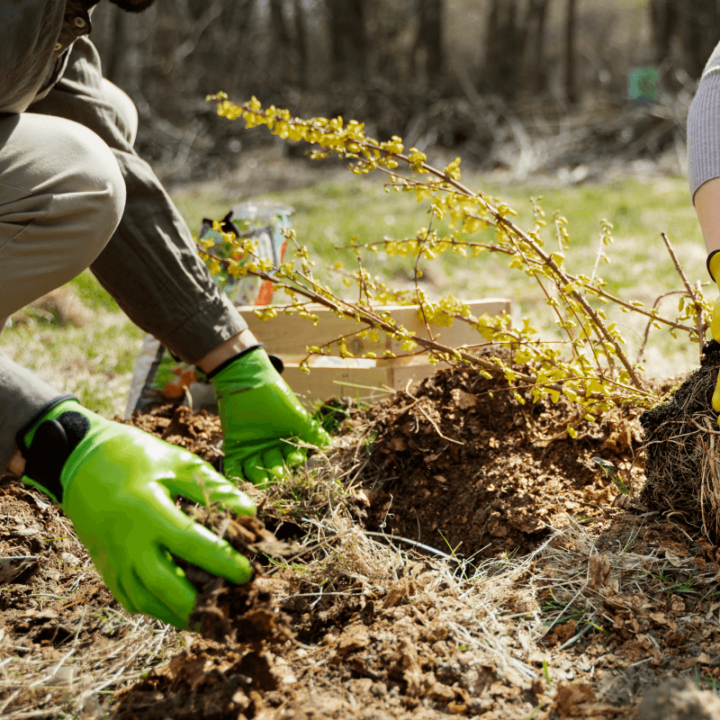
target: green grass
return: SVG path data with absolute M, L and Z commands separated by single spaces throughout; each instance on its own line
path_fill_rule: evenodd
M 520 224 L 528 227 L 532 218 L 529 197 L 539 197 L 549 219 L 556 209 L 568 218 L 573 243 L 568 263 L 579 272 L 591 273 L 599 241 L 600 221 L 604 218 L 613 223 L 616 242 L 608 251 L 613 265 L 601 265 L 602 274 L 613 289 L 629 289 L 634 296 L 647 296 L 678 285 L 679 279 L 660 239 L 661 231 L 668 234 L 691 279 L 706 278 L 704 267 L 705 251 L 684 178 L 663 178 L 650 182 L 628 179 L 601 185 L 549 189 L 537 184 L 503 186 L 472 177 L 466 180 L 471 187 L 507 201 L 520 215 Z M 399 238 L 411 236 L 430 223 L 425 204 L 417 204 L 412 196 L 385 191 L 383 184 L 371 178 L 348 178 L 329 180 L 308 188 L 263 196 L 292 205 L 297 210 L 292 219 L 300 240 L 325 262 L 353 261 L 352 251 L 340 249 L 356 236 L 362 241 L 377 241 L 386 236 Z M 485 254 L 474 261 L 470 271 L 464 258 L 448 255 L 443 263 L 445 271 L 452 271 L 447 283 L 448 291 L 520 288 L 528 292 L 525 279 L 506 268 L 506 261 L 489 259 Z M 181 192 L 175 198 L 180 210 L 195 232 L 203 216 L 222 217 L 238 199 L 214 193 Z M 380 256 L 369 260 L 374 270 L 388 277 L 412 275 L 410 261 Z M 493 237 L 489 228 L 487 238 Z M 548 244 L 556 242 L 548 237 Z
M 89 271 L 86 271 L 69 283 L 74 287 L 79 298 L 85 306 L 96 311 L 119 312 L 119 308 L 114 300 L 102 287 L 93 275 Z

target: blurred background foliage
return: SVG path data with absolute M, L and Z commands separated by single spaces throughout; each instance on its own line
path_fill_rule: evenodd
M 215 117 L 214 107 L 204 103 L 205 94 L 223 90 L 238 102 L 257 94 L 265 104 L 289 107 L 294 114 L 353 117 L 367 123 L 370 132 L 382 139 L 398 133 L 420 148 L 450 146 L 485 169 L 512 167 L 520 177 L 613 156 L 626 161 L 655 156 L 669 150 L 684 162 L 684 127 L 687 110 L 705 61 L 719 38 L 720 5 L 714 0 L 159 0 L 148 12 L 132 16 L 102 2 L 93 18 L 93 38 L 101 53 L 107 77 L 131 94 L 143 119 L 138 147 L 169 183 L 216 176 L 244 149 L 267 138 L 242 132 Z M 637 68 L 652 68 L 658 79 L 651 95 L 632 101 L 627 92 Z

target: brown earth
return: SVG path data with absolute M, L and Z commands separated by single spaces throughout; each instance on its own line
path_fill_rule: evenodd
M 688 675 L 706 689 L 720 682 L 720 637 L 717 550 L 692 528 L 641 506 L 635 499 L 645 479 L 637 412 L 619 409 L 598 424 L 577 421 L 578 440 L 566 436 L 571 409 L 568 405 L 517 404 L 502 385 L 467 372 L 443 372 L 370 408 L 338 407 L 337 445 L 295 487 L 325 487 L 323 472 L 345 477 L 346 494 L 332 497 L 332 512 L 289 523 L 276 496 L 251 489 L 269 527 L 291 526 L 302 552 L 281 563 L 258 560 L 258 580 L 239 592 L 259 598 L 266 619 L 289 632 L 267 638 L 237 635 L 220 640 L 164 630 L 163 643 L 142 639 L 142 649 L 108 687 L 117 692 L 110 714 L 116 718 L 251 718 L 295 720 L 310 718 L 626 718 L 639 699 L 665 675 Z M 105 657 L 110 666 L 123 654 L 111 655 L 140 632 L 109 597 L 60 513 L 12 478 L 0 487 L 4 516 L 13 518 L 12 533 L 0 536 L 2 555 L 39 555 L 38 567 L 2 587 L 0 714 L 31 711 L 50 718 L 79 705 L 97 713 L 108 707 L 95 682 L 39 683 L 28 689 L 12 674 L 31 662 L 52 670 L 71 649 L 78 658 Z M 166 407 L 133 423 L 217 461 L 220 456 L 218 418 Z M 623 496 L 611 474 L 634 492 Z M 62 561 L 62 552 L 75 554 L 77 566 Z M 221 618 L 235 614 L 218 601 Z M 256 543 L 263 530 L 257 526 L 248 546 Z M 155 639 L 162 632 L 156 624 L 147 626 Z M 613 464 L 602 469 L 594 457 Z

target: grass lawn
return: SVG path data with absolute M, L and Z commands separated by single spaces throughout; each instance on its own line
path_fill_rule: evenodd
M 610 290 L 628 300 L 640 300 L 650 305 L 660 294 L 680 287 L 680 280 L 659 236 L 664 230 L 669 236 L 691 282 L 706 280 L 704 247 L 684 179 L 663 177 L 648 181 L 625 179 L 598 185 L 561 188 L 535 183 L 509 186 L 465 176 L 465 183 L 492 196 L 501 197 L 520 213 L 520 225 L 528 226 L 532 219 L 530 196 L 539 197 L 549 219 L 556 209 L 569 218 L 572 243 L 565 265 L 573 272 L 590 274 L 595 263 L 602 217 L 614 224 L 615 244 L 606 250 L 613 263 L 600 265 L 598 273 L 608 281 Z M 123 411 L 135 357 L 144 333 L 130 323 L 87 271 L 71 283 L 84 304 L 91 310 L 91 320 L 83 327 L 61 325 L 51 317 L 29 313 L 3 333 L 0 346 L 8 355 L 54 384 L 59 390 L 76 394 L 85 405 L 108 416 Z M 408 195 L 387 192 L 377 179 L 339 175 L 308 188 L 262 196 L 292 205 L 296 210 L 292 219 L 301 243 L 306 244 L 317 259 L 317 272 L 342 260 L 353 269 L 355 256 L 344 248 L 355 234 L 363 241 L 412 236 L 429 221 L 425 208 Z M 453 294 L 465 299 L 500 296 L 513 298 L 518 313 L 552 333 L 552 318 L 540 292 L 529 278 L 508 268 L 506 259 L 485 253 L 472 261 L 449 253 L 425 268 L 428 281 L 423 286 L 432 297 Z M 645 364 L 650 376 L 670 376 L 689 369 L 697 362 L 697 347 L 660 331 L 652 331 Z M 221 218 L 238 199 L 229 191 L 220 192 L 211 184 L 176 190 L 173 198 L 194 232 L 203 216 Z M 365 266 L 397 287 L 412 287 L 413 259 L 389 258 L 382 252 L 367 255 Z M 627 314 L 614 318 L 632 349 L 637 349 L 645 325 L 629 323 Z M 330 284 L 341 288 L 339 276 L 329 278 Z M 666 307 L 670 312 L 675 301 L 669 298 Z M 548 236 L 545 244 L 556 242 Z

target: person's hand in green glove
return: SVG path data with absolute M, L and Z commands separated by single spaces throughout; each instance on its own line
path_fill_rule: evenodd
M 327 446 L 331 440 L 320 424 L 313 420 L 277 371 L 261 346 L 256 346 L 244 351 L 221 365 L 207 376 L 215 387 L 224 439 L 223 449 L 225 454 L 223 470 L 227 477 L 243 478 L 257 485 L 263 486 L 284 476 L 287 466 L 302 464 L 305 460 L 307 451 L 305 446 Z
M 249 560 L 175 507 L 174 498 L 180 495 L 204 505 L 212 503 L 241 515 L 255 515 L 254 503 L 200 458 L 183 449 L 171 445 L 133 427 L 106 420 L 80 406 L 74 399 L 60 398 L 18 433 L 17 443 L 26 460 L 24 480 L 48 493 L 62 506 L 112 594 L 130 612 L 148 614 L 182 629 L 188 628 L 188 620 L 195 607 L 196 591 L 172 559 L 171 554 L 240 585 L 252 577 Z

